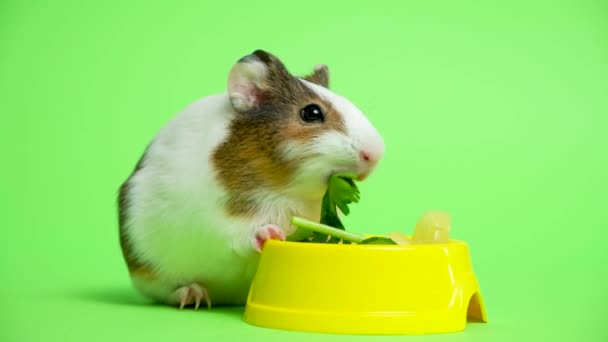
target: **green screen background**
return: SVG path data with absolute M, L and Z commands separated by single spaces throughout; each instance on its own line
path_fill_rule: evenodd
M 348 97 L 368 114 L 386 140 L 387 152 L 376 173 L 361 185 L 362 199 L 345 221 L 349 230 L 368 233 L 411 232 L 419 216 L 429 208 L 449 211 L 453 219 L 453 237 L 468 241 L 491 323 L 469 325 L 464 333 L 418 337 L 386 337 L 410 341 L 571 340 L 608 341 L 608 206 L 607 202 L 608 142 L 608 5 L 602 1 L 409 2 L 251 1 L 178 1 L 170 3 L 139 1 L 1 1 L 0 6 L 0 70 L 3 236 L 0 251 L 0 341 L 59 340 L 63 341 L 152 340 L 210 341 L 226 338 L 257 341 L 280 340 L 359 340 L 367 337 L 317 335 L 270 330 L 249 326 L 241 321 L 242 308 L 178 312 L 172 308 L 147 305 L 131 288 L 118 246 L 115 201 L 118 186 L 129 173 L 149 140 L 172 116 L 199 97 L 223 91 L 228 70 L 234 61 L 260 47 L 278 55 L 295 74 L 309 73 L 316 62 L 329 64 L 332 90 Z

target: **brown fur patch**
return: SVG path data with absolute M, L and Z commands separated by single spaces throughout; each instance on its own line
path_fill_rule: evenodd
M 137 277 L 141 279 L 149 280 L 153 280 L 158 279 L 158 275 L 154 270 L 153 272 L 152 268 L 147 265 L 142 265 L 141 267 L 137 267 L 130 270 L 129 272 L 132 277 Z
M 130 242 L 127 234 L 125 225 L 127 220 L 129 205 L 127 198 L 130 188 L 130 182 L 132 178 L 142 167 L 143 161 L 145 157 L 145 151 L 137 163 L 132 173 L 122 185 L 119 190 L 118 201 L 119 234 L 121 250 L 128 269 L 131 275 L 137 274 L 141 276 L 145 274 L 147 278 L 153 277 L 154 272 L 153 272 L 151 267 L 137 258 L 133 252 L 133 248 Z
M 326 101 L 321 98 L 300 80 L 289 73 L 281 61 L 267 52 L 257 50 L 253 54 L 241 59 L 240 63 L 246 63 L 255 57 L 264 63 L 268 71 L 266 79 L 258 90 L 262 100 L 259 106 L 244 113 L 240 113 L 230 126 L 228 139 L 219 146 L 212 156 L 212 161 L 216 168 L 218 180 L 225 186 L 229 193 L 229 197 L 226 201 L 227 212 L 232 215 L 246 215 L 255 212 L 258 204 L 254 200 L 254 191 L 258 189 L 275 190 L 286 186 L 297 168 L 296 161 L 284 159 L 277 147 L 282 143 L 293 141 L 305 144 L 326 131 L 336 131 L 344 133 L 346 129 L 341 115 Z M 311 103 L 319 105 L 325 113 L 325 121 L 321 123 L 306 123 L 300 119 L 300 109 Z M 317 81 L 322 80 L 323 71 L 317 71 Z

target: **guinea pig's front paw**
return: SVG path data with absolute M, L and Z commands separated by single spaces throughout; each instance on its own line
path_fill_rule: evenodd
M 268 224 L 261 227 L 255 230 L 252 240 L 253 247 L 256 251 L 261 252 L 265 242 L 271 239 L 284 241 L 286 239 L 286 235 L 282 229 L 276 225 L 272 224 Z

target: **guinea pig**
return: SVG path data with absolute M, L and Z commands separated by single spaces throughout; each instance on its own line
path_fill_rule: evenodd
M 290 240 L 298 238 L 297 230 L 290 224 L 291 217 L 295 215 L 319 222 L 321 203 L 330 175 L 342 171 L 355 172 L 362 181 L 375 169 L 385 150 L 384 142 L 377 130 L 360 110 L 347 99 L 329 90 L 329 73 L 326 65 L 316 65 L 313 72 L 304 77 L 293 76 L 276 56 L 261 50 L 257 50 L 234 63 L 227 77 L 227 91 L 203 98 L 190 105 L 168 122 L 149 143 L 133 171 L 120 188 L 118 196 L 118 214 L 120 245 L 133 286 L 144 295 L 156 301 L 182 308 L 188 305 L 198 309 L 200 304 L 241 305 L 245 303 L 264 243 L 269 239 Z

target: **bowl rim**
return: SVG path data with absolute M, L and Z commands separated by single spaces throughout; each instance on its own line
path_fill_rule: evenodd
M 364 250 L 420 250 L 439 249 L 452 248 L 460 246 L 467 248 L 468 244 L 464 240 L 454 239 L 449 239 L 447 243 L 421 244 L 384 245 L 382 244 L 351 244 L 329 243 L 312 242 L 292 241 L 269 240 L 265 243 L 277 246 L 281 246 L 289 248 L 303 248 L 328 250 L 335 249 L 342 249 L 346 248 Z M 412 237 L 407 236 L 408 239 Z

